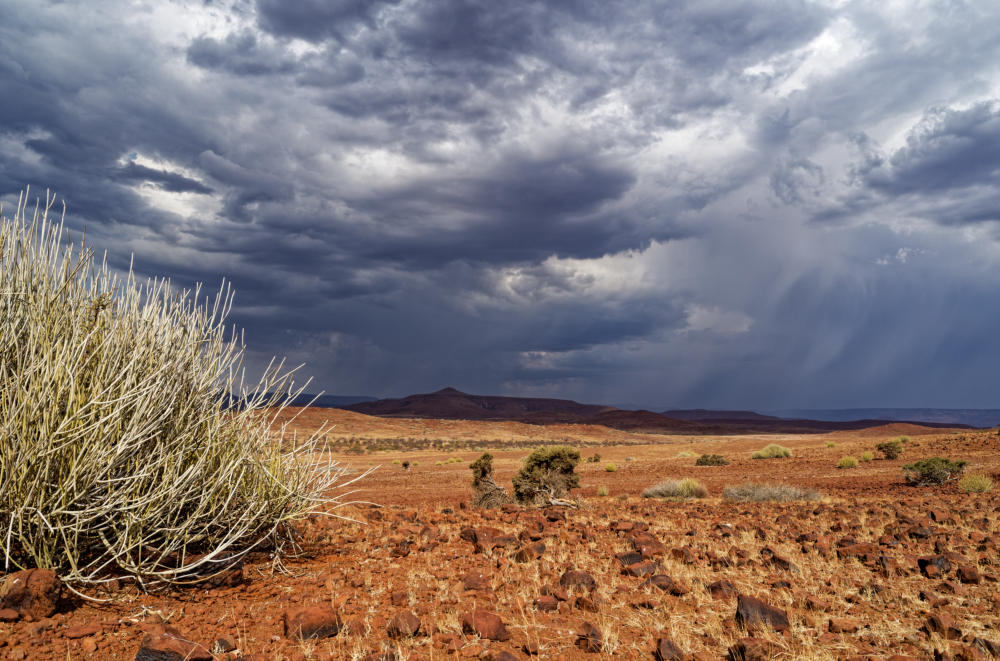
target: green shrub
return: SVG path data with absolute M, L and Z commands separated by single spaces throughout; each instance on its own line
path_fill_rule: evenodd
M 568 491 L 579 486 L 579 476 L 575 474 L 575 468 L 580 460 L 580 454 L 578 450 L 569 446 L 549 446 L 536 449 L 524 459 L 522 469 L 513 477 L 514 495 L 520 503 L 542 503 L 564 497 Z
M 131 272 L 119 277 L 86 246 L 63 243 L 63 222 L 47 218 L 52 199 L 29 218 L 25 193 L 12 219 L 0 218 L 0 522 L 0 566 L 53 568 L 69 584 L 93 584 L 115 574 L 133 575 L 146 588 L 159 584 L 203 580 L 219 570 L 220 553 L 235 561 L 252 548 L 263 548 L 290 533 L 289 522 L 339 501 L 330 491 L 347 473 L 321 449 L 322 428 L 306 439 L 286 439 L 285 429 L 270 426 L 295 390 L 281 363 L 271 365 L 257 383 L 244 383 L 239 376 L 245 351 L 236 332 L 227 333 L 225 321 L 234 297 L 225 283 L 215 300 L 202 299 L 200 288 L 178 293 L 164 280 L 139 281 Z
M 994 484 L 991 478 L 982 474 L 969 474 L 964 476 L 959 480 L 958 485 L 959 489 L 966 493 L 982 493 L 990 491 Z
M 729 461 L 725 459 L 722 455 L 714 454 L 702 454 L 695 462 L 695 466 L 721 466 L 728 465 Z
M 597 495 L 600 497 L 605 497 L 609 495 L 609 490 L 607 486 L 601 485 L 603 486 L 598 487 L 597 491 Z
M 605 470 L 608 472 L 613 472 L 617 471 L 618 467 L 615 463 L 609 463 L 605 465 Z
M 679 499 L 702 498 L 707 496 L 707 490 L 698 480 L 691 478 L 686 478 L 681 480 L 669 479 L 663 481 L 643 491 L 642 496 L 646 498 L 675 498 Z
M 599 463 L 601 459 L 601 457 L 596 451 L 593 455 L 587 458 L 587 462 L 590 463 Z
M 874 458 L 874 454 L 870 451 L 863 451 L 860 456 L 860 461 L 864 463 L 871 462 Z
M 841 458 L 838 462 L 836 467 L 839 469 L 844 469 L 853 468 L 857 467 L 858 463 L 857 457 L 850 456 L 846 456 Z
M 791 457 L 792 455 L 791 451 L 787 448 L 776 444 L 770 444 L 761 450 L 755 452 L 751 455 L 753 459 L 761 459 L 784 458 Z
M 506 503 L 510 502 L 510 498 L 503 487 L 495 483 L 493 476 L 492 455 L 488 452 L 482 454 L 479 458 L 470 464 L 473 475 L 472 487 L 473 491 L 473 505 L 477 507 L 490 508 L 500 507 Z
M 833 448 L 836 446 L 835 442 L 831 441 L 826 441 L 825 443 L 825 447 L 828 448 Z
M 686 450 L 677 453 L 677 458 L 692 458 L 698 456 L 694 452 Z
M 895 440 L 879 443 L 875 448 L 883 455 L 886 460 L 893 460 L 899 457 L 903 450 L 903 442 L 899 439 L 893 439 Z
M 751 502 L 811 501 L 822 499 L 822 495 L 814 489 L 805 489 L 790 485 L 779 485 L 752 483 L 745 483 L 740 485 L 726 486 L 723 491 L 723 498 L 728 501 Z
M 893 440 L 895 440 L 902 444 L 906 444 L 910 442 L 910 438 L 908 436 L 902 435 Z
M 904 466 L 903 469 L 906 481 L 911 485 L 922 486 L 943 484 L 957 477 L 964 469 L 967 462 L 962 460 L 953 461 L 949 459 L 936 456 L 921 460 Z

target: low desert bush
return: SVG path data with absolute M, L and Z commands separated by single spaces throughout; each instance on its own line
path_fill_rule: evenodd
M 834 448 L 836 445 L 836 443 L 832 441 L 826 441 L 825 443 L 825 447 L 828 448 Z
M 749 502 L 813 501 L 821 499 L 822 495 L 814 489 L 806 489 L 790 485 L 778 484 L 743 483 L 745 484 L 726 486 L 723 491 L 723 498 L 730 501 Z
M 668 479 L 646 489 L 642 492 L 642 496 L 646 498 L 675 498 L 680 499 L 699 498 L 703 498 L 707 496 L 707 490 L 698 480 L 691 478 L 686 478 L 681 480 L 672 479 Z
M 686 450 L 677 453 L 677 458 L 692 458 L 698 456 L 694 452 Z
M 722 455 L 714 454 L 702 454 L 695 462 L 695 466 L 721 466 L 728 465 L 729 461 L 725 459 Z
M 585 460 L 589 463 L 599 463 L 601 459 L 601 456 L 597 453 L 595 452 L 594 454 L 589 457 Z
M 605 468 L 606 472 L 613 472 L 617 471 L 618 467 L 615 463 L 609 463 L 605 465 Z
M 574 470 L 580 459 L 580 454 L 578 450 L 569 446 L 549 446 L 538 448 L 523 460 L 523 466 L 517 475 L 513 478 L 514 496 L 520 503 L 540 504 L 563 498 L 570 490 L 579 486 L 579 477 Z
M 496 508 L 510 502 L 510 498 L 503 487 L 495 483 L 493 476 L 493 468 L 492 464 L 493 456 L 489 453 L 483 453 L 479 458 L 470 464 L 473 475 L 472 487 L 473 491 L 473 506 L 487 508 Z
M 134 576 L 143 587 L 203 580 L 250 550 L 270 545 L 277 551 L 295 519 L 344 502 L 329 490 L 346 484 L 347 470 L 329 459 L 321 444 L 323 429 L 305 439 L 285 439 L 285 426 L 276 426 L 286 402 L 303 391 L 292 389 L 291 372 L 273 362 L 256 384 L 242 381 L 243 346 L 235 332 L 226 333 L 225 320 L 234 299 L 225 282 L 216 298 L 202 300 L 200 289 L 177 292 L 164 280 L 138 281 L 131 271 L 119 276 L 86 245 L 65 243 L 63 221 L 48 218 L 54 198 L 28 212 L 25 193 L 10 220 L 0 212 L 0 508 L 2 569 L 50 567 L 71 585 L 96 584 L 123 574 Z
M 963 476 L 958 482 L 958 486 L 960 490 L 966 493 L 982 493 L 990 491 L 994 484 L 992 479 L 988 476 L 974 473 Z
M 895 440 L 880 443 L 875 447 L 883 456 L 887 460 L 893 460 L 899 457 L 903 450 L 903 442 L 899 439 L 893 439 Z
M 597 495 L 600 497 L 605 497 L 609 495 L 609 490 L 607 486 L 601 485 L 603 486 L 598 487 L 597 491 Z
M 874 458 L 874 454 L 870 451 L 863 451 L 860 456 L 860 461 L 864 463 L 871 462 Z
M 853 468 L 857 467 L 858 463 L 857 458 L 850 456 L 843 456 L 837 463 L 836 467 L 839 469 L 844 469 Z
M 943 484 L 955 478 L 962 473 L 967 462 L 962 460 L 953 461 L 947 458 L 936 456 L 905 465 L 903 469 L 905 478 L 908 483 L 915 486 L 923 486 Z
M 792 455 L 791 451 L 787 448 L 776 444 L 770 444 L 761 450 L 753 452 L 751 456 L 754 459 L 761 459 L 784 458 L 791 457 Z

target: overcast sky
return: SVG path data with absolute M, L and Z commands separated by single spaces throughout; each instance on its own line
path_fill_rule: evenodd
M 245 329 L 252 361 L 286 355 L 328 393 L 395 396 L 452 386 L 475 393 L 552 396 L 651 407 L 828 407 L 873 406 L 1000 407 L 1000 3 L 990 0 L 905 1 L 701 0 L 686 2 L 392 0 L 270 0 L 219 2 L 12 0 L 0 4 L 0 196 L 10 200 L 25 186 L 56 191 L 68 204 L 68 222 L 121 266 L 134 254 L 136 270 L 184 285 L 230 279 L 237 292 L 232 321 Z

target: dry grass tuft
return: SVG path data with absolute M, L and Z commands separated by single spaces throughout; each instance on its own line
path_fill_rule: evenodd
M 176 292 L 165 279 L 139 282 L 131 272 L 120 278 L 86 246 L 63 243 L 63 222 L 49 219 L 55 197 L 30 210 L 24 193 L 11 220 L 0 214 L 0 517 L 6 530 L 0 543 L 4 568 L 54 567 L 69 584 L 96 584 L 119 572 L 136 576 L 142 586 L 199 580 L 248 550 L 281 539 L 288 523 L 312 511 L 341 503 L 328 490 L 343 483 L 347 470 L 326 458 L 318 442 L 323 429 L 283 448 L 284 426 L 276 436 L 270 428 L 292 388 L 291 373 L 273 362 L 257 383 L 245 384 L 242 368 L 243 346 L 235 332 L 227 334 L 224 324 L 233 296 L 225 282 L 216 298 L 202 300 L 200 290 Z
M 676 498 L 680 499 L 697 498 L 705 498 L 708 494 L 707 490 L 698 480 L 691 478 L 686 478 L 681 480 L 669 479 L 663 481 L 643 491 L 642 496 L 646 498 Z
M 814 501 L 822 499 L 822 495 L 816 490 L 781 484 L 777 485 L 771 484 L 746 483 L 739 485 L 726 486 L 723 491 L 723 499 L 731 501 L 752 502 Z

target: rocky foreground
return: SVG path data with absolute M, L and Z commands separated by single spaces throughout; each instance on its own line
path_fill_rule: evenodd
M 317 518 L 303 528 L 304 556 L 278 567 L 262 555 L 221 575 L 213 585 L 145 596 L 126 584 L 99 596 L 110 600 L 101 606 L 74 599 L 48 571 L 6 575 L 0 594 L 0 659 L 128 659 L 165 661 L 177 659 L 441 659 L 445 658 L 540 659 L 988 659 L 1000 656 L 1000 500 L 991 493 L 970 496 L 945 487 L 934 490 L 912 489 L 905 498 L 833 498 L 813 503 L 730 503 L 715 499 L 667 503 L 632 496 L 592 500 L 586 508 L 473 510 L 462 507 L 357 507 L 357 524 Z

